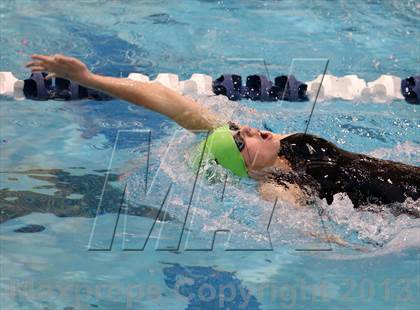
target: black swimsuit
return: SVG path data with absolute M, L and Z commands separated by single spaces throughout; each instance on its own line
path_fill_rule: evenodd
M 281 140 L 281 147 L 278 154 L 289 161 L 295 174 L 296 184 L 308 186 L 317 192 L 321 199 L 325 198 L 330 205 L 333 200 L 333 195 L 340 192 L 347 193 L 355 208 L 369 204 L 383 205 L 398 202 L 403 202 L 410 196 L 415 202 L 420 196 L 420 167 L 411 166 L 387 160 L 376 159 L 365 155 L 349 152 L 339 148 L 326 140 L 309 134 L 293 134 Z M 418 211 L 414 210 L 412 215 L 418 216 Z M 278 176 L 277 181 L 281 182 L 282 176 Z

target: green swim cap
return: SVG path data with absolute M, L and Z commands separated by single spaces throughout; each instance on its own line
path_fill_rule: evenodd
M 196 170 L 199 167 L 202 157 L 213 157 L 217 162 L 217 163 L 233 172 L 236 176 L 246 177 L 249 175 L 243 158 L 234 140 L 231 132 L 229 129 L 229 125 L 226 124 L 213 130 L 209 135 L 206 140 L 202 141 L 194 150 L 193 166 Z

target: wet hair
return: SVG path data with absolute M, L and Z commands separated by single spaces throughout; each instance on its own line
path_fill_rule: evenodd
M 266 178 L 286 187 L 288 183 L 297 184 L 307 195 L 316 194 L 321 199 L 325 198 L 328 204 L 332 204 L 335 193 L 346 193 L 352 202 L 355 208 L 377 205 L 399 205 L 394 211 L 399 214 L 403 213 L 416 217 L 420 217 L 420 208 L 413 208 L 405 202 L 408 198 L 414 201 L 420 199 L 420 167 L 412 166 L 387 160 L 377 159 L 366 155 L 349 152 L 339 148 L 329 141 L 312 135 L 299 133 L 291 135 L 281 140 L 281 146 L 277 154 L 288 161 L 292 168 L 292 172 L 285 172 L 280 169 L 275 169 Z

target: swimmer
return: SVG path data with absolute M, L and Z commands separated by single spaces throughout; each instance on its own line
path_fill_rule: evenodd
M 103 92 L 109 95 L 149 109 L 169 117 L 185 129 L 210 131 L 207 141 L 208 148 L 202 143 L 202 150 L 212 155 L 217 163 L 241 177 L 250 177 L 259 180 L 261 196 L 267 200 L 279 199 L 297 205 L 306 205 L 316 197 L 324 199 L 331 204 L 336 193 L 346 193 L 356 208 L 374 211 L 376 205 L 380 209 L 385 205 L 390 207 L 394 214 L 406 214 L 416 218 L 420 217 L 420 167 L 412 166 L 387 160 L 383 160 L 343 150 L 327 140 L 310 134 L 296 133 L 282 135 L 260 130 L 231 122 L 226 123 L 222 118 L 197 102 L 157 83 L 148 83 L 121 78 L 102 76 L 90 72 L 84 63 L 75 58 L 61 55 L 48 56 L 42 55 L 32 55 L 33 60 L 25 66 L 34 72 L 48 71 L 47 79 L 58 77 L 69 79 L 83 86 Z M 413 200 L 413 204 L 401 204 L 408 199 Z

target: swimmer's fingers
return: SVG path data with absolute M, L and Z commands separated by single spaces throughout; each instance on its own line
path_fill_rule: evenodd
M 49 70 L 48 66 L 45 65 L 43 61 L 39 62 L 40 61 L 34 61 L 26 64 L 26 67 L 31 69 L 31 71 L 32 73 L 37 72 L 50 71 L 47 76 L 46 75 L 45 79 L 50 79 L 54 77 L 56 77 L 56 73 L 52 72 Z
M 48 65 L 50 65 L 53 61 L 52 57 L 48 56 L 38 55 L 33 55 L 30 57 L 34 60 L 29 62 L 26 65 L 27 68 L 34 67 L 34 66 L 37 67 L 37 66 L 42 67 L 40 66 L 45 67 L 46 70 Z
M 27 68 L 31 69 L 33 71 L 46 71 L 48 70 L 48 66 L 43 62 L 36 61 L 32 62 L 28 62 L 25 66 Z
M 33 61 L 29 61 L 31 62 L 26 63 L 25 67 L 28 68 L 35 66 L 40 63 Z
M 41 66 L 33 66 L 32 65 L 31 70 L 32 73 L 37 72 L 43 72 L 48 71 L 45 67 Z M 48 80 L 49 79 L 56 77 L 56 73 L 52 72 L 51 72 L 44 78 Z
M 33 66 L 31 67 L 30 67 L 32 74 L 33 72 L 37 72 L 48 71 L 44 68 L 46 67 L 40 66 Z
M 37 71 L 45 71 L 49 73 L 47 79 L 54 77 L 59 77 L 69 79 L 75 81 L 79 81 L 86 80 L 90 76 L 90 72 L 84 63 L 77 59 L 72 57 L 68 57 L 60 54 L 56 54 L 52 56 L 38 55 L 36 54 L 31 56 L 33 60 L 27 63 L 26 67 L 32 70 L 32 72 Z
M 53 57 L 44 55 L 33 54 L 32 56 L 31 54 L 31 58 L 35 60 L 44 61 L 46 62 L 54 60 L 53 59 Z
M 35 61 L 28 62 L 25 66 L 29 68 L 32 67 L 44 67 L 45 71 L 52 67 L 56 66 L 64 61 L 66 57 L 62 55 L 58 54 L 51 56 L 42 55 L 35 54 L 30 56 Z
M 41 66 L 42 64 L 42 62 L 38 62 L 32 61 L 33 62 L 29 62 L 24 66 L 28 68 L 29 68 L 37 66 Z
M 63 61 L 65 57 L 62 55 L 57 54 L 53 56 L 49 56 L 39 55 L 36 54 L 31 56 L 34 61 L 26 63 L 26 67 L 31 69 L 32 72 L 46 71 L 50 73 L 44 78 L 46 79 L 50 79 L 57 76 L 56 75 L 54 68 L 57 69 L 57 68 Z

